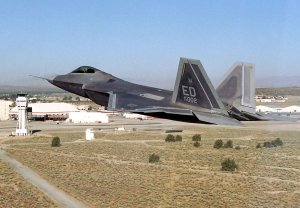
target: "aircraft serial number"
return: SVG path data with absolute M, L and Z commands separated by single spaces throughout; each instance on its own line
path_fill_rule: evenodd
M 184 96 L 184 101 L 191 103 L 197 104 L 197 98 L 189 97 L 188 96 Z

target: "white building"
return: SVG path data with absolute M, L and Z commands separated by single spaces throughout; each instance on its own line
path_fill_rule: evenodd
M 78 112 L 71 112 L 69 113 L 69 117 L 67 120 L 67 122 L 78 123 L 107 123 L 109 122 L 108 115 L 104 114 L 106 113 L 96 112 L 91 112 L 82 111 Z
M 300 113 L 300 106 L 292 106 L 280 108 L 278 107 L 274 107 L 259 105 L 260 106 L 256 106 L 256 112 L 260 112 L 273 113 Z
M 32 108 L 32 117 L 35 118 L 44 118 L 45 120 L 50 119 L 57 120 L 66 119 L 69 117 L 69 113 L 74 112 L 79 112 L 79 111 L 76 106 L 68 103 L 29 103 L 27 107 Z M 12 109 L 11 108 L 10 115 L 14 116 L 18 114 L 18 108 L 16 107 Z
M 149 116 L 133 113 L 123 113 L 123 117 L 129 119 L 135 119 L 146 120 L 154 118 Z
M 0 100 L 0 120 L 7 120 L 9 119 L 9 115 L 10 107 L 13 103 L 12 101 Z

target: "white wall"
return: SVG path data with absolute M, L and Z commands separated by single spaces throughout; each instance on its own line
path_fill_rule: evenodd
M 69 113 L 69 117 L 67 120 L 67 122 L 78 123 L 95 123 L 99 122 L 104 123 L 108 123 L 109 121 L 108 117 L 106 114 L 98 112 L 88 112 L 83 111 L 79 112 L 71 112 Z
M 8 120 L 9 118 L 10 104 L 11 106 L 13 102 L 11 101 L 0 100 L 0 120 Z

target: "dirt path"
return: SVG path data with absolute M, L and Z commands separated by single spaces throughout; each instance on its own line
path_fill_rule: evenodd
M 12 158 L 7 155 L 4 151 L 0 149 L 0 159 L 1 159 L 9 164 L 14 170 L 15 171 L 21 175 L 29 182 L 35 186 L 45 194 L 59 205 L 63 207 L 78 208 L 88 207 L 82 203 L 64 192 L 61 190 L 52 185 L 29 168 Z

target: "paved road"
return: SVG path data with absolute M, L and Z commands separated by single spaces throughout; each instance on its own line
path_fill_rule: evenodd
M 88 207 L 82 203 L 64 192 L 61 190 L 52 185 L 29 168 L 12 158 L 7 155 L 4 151 L 0 149 L 0 159 L 1 159 L 6 162 L 17 172 L 21 175 L 29 182 L 34 185 L 38 188 L 51 199 L 57 203 L 59 205 L 63 207 L 78 208 Z

